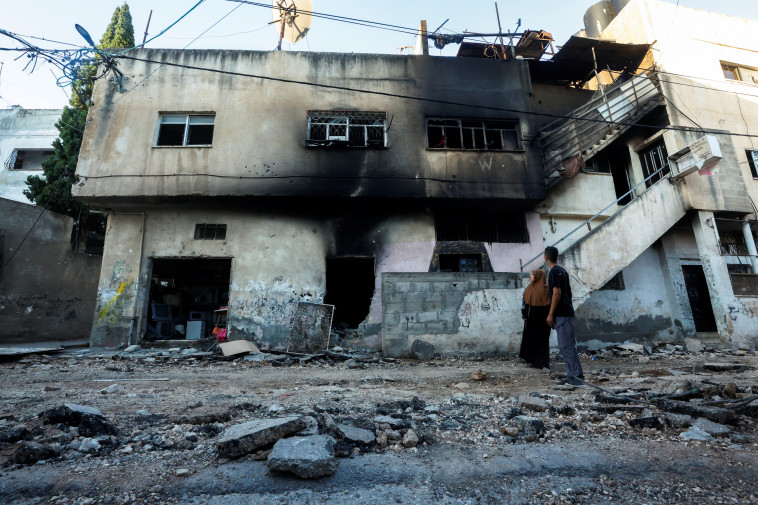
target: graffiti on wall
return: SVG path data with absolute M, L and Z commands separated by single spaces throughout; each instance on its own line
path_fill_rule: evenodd
M 77 297 L 70 298 L 50 297 L 46 294 L 40 295 L 8 298 L 2 302 L 4 309 L 6 304 L 14 307 L 17 312 L 22 312 L 26 315 L 32 315 L 35 317 L 41 317 L 56 318 L 60 318 L 64 320 L 76 319 L 76 315 L 75 306 L 79 304 L 82 300 Z
M 486 317 L 491 312 L 499 312 L 502 310 L 497 297 L 491 296 L 488 298 L 486 292 L 482 291 L 469 294 L 459 310 L 459 319 L 462 327 L 467 328 L 471 327 L 472 320 L 483 315 Z
M 99 291 L 98 295 L 98 299 L 102 301 L 97 311 L 97 324 L 115 324 L 120 317 L 131 307 L 134 296 L 131 289 L 128 289 L 134 282 L 136 276 L 131 267 L 126 261 L 122 259 L 114 263 L 112 270 L 108 288 Z

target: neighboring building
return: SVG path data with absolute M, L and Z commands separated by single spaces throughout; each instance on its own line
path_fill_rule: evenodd
M 61 115 L 61 109 L 25 109 L 17 106 L 9 109 L 0 109 L 0 159 L 3 164 L 0 168 L 0 197 L 28 204 L 33 205 L 23 192 L 27 188 L 26 181 L 30 175 L 42 175 L 42 162 L 52 154 L 52 143 L 57 138 L 59 133 L 55 126 Z
M 546 243 L 554 243 L 579 225 L 580 230 L 558 244 L 579 286 L 580 307 L 577 331 L 584 341 L 625 340 L 634 337 L 661 338 L 698 336 L 709 344 L 755 346 L 758 330 L 758 274 L 754 247 L 756 183 L 756 139 L 741 135 L 758 133 L 749 126 L 758 119 L 757 88 L 752 76 L 758 66 L 758 22 L 687 8 L 656 0 L 622 0 L 595 4 L 585 15 L 586 32 L 603 40 L 651 45 L 651 50 L 640 68 L 660 90 L 657 107 L 628 119 L 648 126 L 610 128 L 582 139 L 582 147 L 565 150 L 563 154 L 583 153 L 587 166 L 582 173 L 550 190 L 545 201 L 538 206 Z M 714 168 L 676 180 L 667 174 L 677 166 L 670 161 L 704 134 L 685 130 L 722 130 L 715 136 L 723 157 Z M 586 118 L 609 112 L 623 114 L 638 97 L 622 79 L 595 95 L 595 101 L 580 111 Z M 596 231 L 589 234 L 584 221 L 602 210 L 606 209 L 590 225 Z M 562 132 L 542 133 L 543 147 Z M 619 76 L 601 72 L 598 79 L 607 84 Z M 593 123 L 575 121 L 576 129 L 587 131 Z M 638 189 L 615 205 L 607 206 L 634 187 Z M 681 130 L 656 129 L 648 127 L 674 125 Z M 548 174 L 555 169 L 555 163 L 546 167 Z M 637 78 L 637 90 L 646 80 Z M 659 168 L 664 177 L 653 175 Z
M 136 342 L 147 336 L 173 338 L 189 324 L 206 336 L 227 306 L 229 337 L 251 339 L 263 346 L 286 349 L 299 301 L 334 304 L 334 326 L 391 355 L 408 355 L 415 338 L 433 343 L 441 353 L 498 353 L 516 351 L 522 326 L 519 309 L 523 275 L 542 264 L 541 251 L 577 227 L 577 232 L 558 243 L 575 285 L 579 339 L 592 346 L 631 339 L 680 340 L 691 335 L 719 345 L 754 343 L 758 330 L 757 276 L 750 267 L 751 232 L 739 239 L 739 220 L 755 212 L 749 196 L 756 191 L 745 152 L 751 139 L 731 136 L 746 126 L 729 121 L 737 106 L 754 113 L 731 87 L 753 86 L 704 74 L 684 88 L 669 72 L 692 76 L 704 60 L 704 29 L 687 39 L 681 30 L 706 24 L 709 14 L 648 0 L 616 1 L 617 18 L 593 19 L 601 38 L 572 37 L 550 60 L 539 60 L 550 34 L 535 31 L 504 53 L 530 58 L 490 58 L 504 52 L 491 45 L 464 43 L 458 58 L 376 55 L 234 51 L 135 50 L 118 63 L 132 89 L 122 94 L 112 82 L 97 81 L 79 162 L 74 195 L 110 214 L 91 343 L 97 346 Z M 687 166 L 687 148 L 704 135 L 687 117 L 691 113 L 702 127 L 720 129 L 703 145 L 713 151 L 713 173 L 679 176 L 676 167 Z M 758 48 L 753 41 L 729 40 L 729 53 L 714 68 L 748 77 L 752 61 L 734 47 Z M 687 71 L 673 66 L 677 53 L 698 56 Z M 736 36 L 758 32 L 725 26 L 723 31 Z

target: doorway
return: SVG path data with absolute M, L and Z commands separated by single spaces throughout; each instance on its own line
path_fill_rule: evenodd
M 231 259 L 183 259 L 153 258 L 151 279 L 149 287 L 146 330 L 144 335 L 146 339 L 200 339 L 210 337 L 214 326 L 222 319 L 225 328 L 225 317 L 226 307 L 228 303 L 231 266 Z
M 715 332 L 717 329 L 706 278 L 703 269 L 701 265 L 683 265 L 682 267 L 684 278 L 695 326 L 696 332 Z
M 367 318 L 375 288 L 375 261 L 373 257 L 334 257 L 326 259 L 326 294 L 323 303 L 335 306 L 333 321 L 333 327 L 339 329 L 355 329 Z

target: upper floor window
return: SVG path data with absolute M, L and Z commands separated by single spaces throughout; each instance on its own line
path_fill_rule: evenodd
M 758 150 L 746 150 L 747 159 L 752 173 L 753 178 L 758 178 Z
M 215 119 L 215 115 L 211 114 L 161 114 L 156 143 L 157 146 L 210 146 L 212 143 Z
M 306 142 L 307 147 L 348 147 L 381 148 L 387 147 L 387 129 L 386 112 L 368 111 L 324 110 L 316 110 L 308 112 L 308 124 Z
M 226 236 L 227 226 L 226 224 L 196 224 L 195 230 L 194 239 L 199 240 L 225 240 Z
M 513 151 L 522 150 L 518 133 L 518 120 L 449 119 L 443 119 L 429 118 L 427 122 L 427 147 L 431 149 L 495 150 L 500 151 Z
M 27 171 L 34 170 L 42 170 L 42 163 L 53 154 L 53 150 L 43 149 L 14 149 L 9 157 L 4 164 L 6 169 L 11 170 L 23 170 Z
M 645 179 L 651 178 L 646 181 L 646 186 L 649 187 L 656 182 L 669 174 L 670 170 L 669 160 L 663 137 L 656 141 L 639 152 L 643 173 Z
M 514 210 L 506 214 L 500 214 L 494 213 L 488 216 L 483 216 L 480 212 L 461 209 L 442 211 L 435 211 L 434 216 L 436 241 L 486 242 L 484 243 L 529 243 L 530 239 L 526 219 L 525 213 Z
M 728 80 L 740 81 L 758 85 L 758 70 L 752 68 L 739 65 L 735 65 L 730 63 L 721 62 L 721 68 L 725 78 Z

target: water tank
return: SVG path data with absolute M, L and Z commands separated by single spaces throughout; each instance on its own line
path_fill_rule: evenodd
M 616 10 L 611 0 L 603 0 L 592 5 L 584 14 L 584 24 L 588 36 L 592 38 L 597 38 L 600 34 L 610 23 L 616 17 Z

